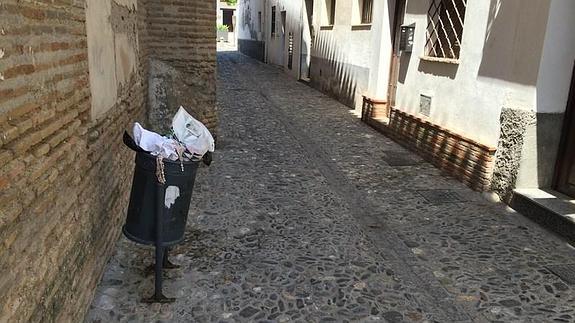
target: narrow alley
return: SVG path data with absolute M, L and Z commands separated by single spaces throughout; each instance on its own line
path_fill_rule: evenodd
M 172 260 L 182 268 L 166 271 L 165 294 L 178 298 L 174 304 L 141 304 L 140 299 L 153 291 L 153 276 L 144 270 L 152 262 L 152 250 L 121 239 L 98 288 L 85 322 L 497 322 L 572 322 L 575 318 L 575 291 L 548 270 L 546 266 L 572 263 L 574 254 L 567 243 L 501 204 L 493 204 L 400 146 L 357 120 L 344 105 L 290 78 L 274 68 L 232 51 L 218 53 L 218 105 L 221 121 L 213 166 L 199 170 L 190 213 L 186 241 L 171 251 Z

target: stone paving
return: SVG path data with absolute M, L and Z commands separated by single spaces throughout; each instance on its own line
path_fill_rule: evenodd
M 212 167 L 199 169 L 185 242 L 174 249 L 172 260 L 183 267 L 166 271 L 165 293 L 178 298 L 174 304 L 143 305 L 139 299 L 152 293 L 153 277 L 144 270 L 152 261 L 152 249 L 136 245 L 122 238 L 98 288 L 85 322 L 493 322 L 575 322 L 575 291 L 544 267 L 551 265 L 572 263 L 574 253 L 565 242 L 502 205 L 491 203 L 384 136 L 371 129 L 352 116 L 346 107 L 301 83 L 295 82 L 276 68 L 262 64 L 234 52 L 220 52 L 218 59 L 218 102 L 221 121 L 220 138 Z

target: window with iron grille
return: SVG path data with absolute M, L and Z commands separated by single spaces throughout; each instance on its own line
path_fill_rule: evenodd
M 258 13 L 258 32 L 261 32 L 262 30 L 262 15 L 260 10 Z
M 276 6 L 272 6 L 271 19 L 271 34 L 273 37 L 276 33 Z
M 335 20 L 335 16 L 336 0 L 326 0 L 325 4 L 326 6 L 326 11 L 327 17 L 326 15 L 327 21 L 327 25 L 334 25 Z
M 372 21 L 373 1 L 374 0 L 364 0 L 362 1 L 361 14 L 361 23 L 364 24 L 370 24 Z
M 453 59 L 458 59 L 459 57 L 463 32 L 465 13 L 467 4 L 467 0 L 431 0 L 428 13 L 427 37 L 425 51 L 425 56 Z

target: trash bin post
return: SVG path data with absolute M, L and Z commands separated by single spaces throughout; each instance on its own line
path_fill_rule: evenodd
M 163 241 L 162 236 L 163 230 L 162 225 L 165 207 L 164 209 L 165 188 L 164 184 L 159 181 L 156 184 L 156 215 L 155 260 L 154 268 L 155 278 L 154 293 L 152 297 L 143 299 L 143 303 L 170 303 L 175 301 L 175 298 L 169 298 L 164 295 L 162 285 L 163 287 L 163 267 L 164 263 L 167 258 L 167 248 L 163 246 Z
M 136 243 L 155 246 L 155 261 L 146 272 L 154 271 L 155 280 L 154 287 L 154 294 L 148 298 L 143 298 L 141 302 L 152 303 L 168 303 L 176 300 L 163 295 L 163 269 L 171 269 L 180 267 L 169 261 L 169 248 L 183 241 L 194 184 L 199 161 L 173 161 L 158 157 L 144 151 L 137 151 L 135 161 L 134 173 L 126 221 L 122 229 L 125 236 Z M 125 135 L 128 147 L 135 146 L 130 144 L 131 136 Z M 166 201 L 166 194 L 170 195 Z

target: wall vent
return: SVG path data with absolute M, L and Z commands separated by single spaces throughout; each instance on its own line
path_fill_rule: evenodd
M 430 116 L 431 108 L 432 97 L 427 95 L 420 94 L 420 102 L 419 113 L 428 117 Z

